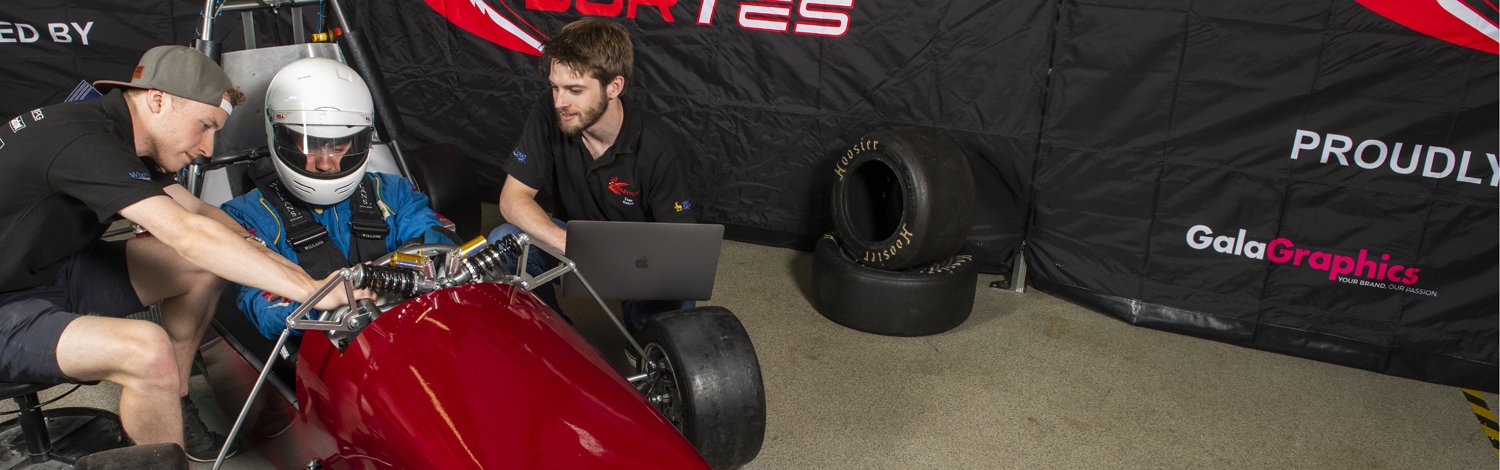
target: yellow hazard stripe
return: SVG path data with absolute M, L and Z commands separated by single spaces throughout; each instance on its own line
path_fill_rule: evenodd
M 1470 389 L 1462 389 L 1466 396 L 1470 404 L 1471 408 L 1477 416 L 1491 423 L 1496 423 L 1495 417 L 1488 406 L 1481 393 Z
M 1500 431 L 1497 431 L 1497 424 L 1495 416 L 1484 398 L 1482 393 L 1476 390 L 1465 388 L 1460 388 L 1469 404 L 1472 411 L 1481 425 L 1482 429 L 1499 455 L 1500 453 Z

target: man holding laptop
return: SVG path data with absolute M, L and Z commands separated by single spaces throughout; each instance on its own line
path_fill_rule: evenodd
M 586 17 L 564 26 L 560 33 L 547 42 L 539 66 L 548 76 L 552 96 L 540 100 L 530 113 L 515 150 L 501 161 L 507 176 L 497 203 L 506 222 L 489 234 L 491 240 L 524 231 L 536 241 L 568 252 L 567 221 L 576 220 L 693 223 L 695 219 L 683 180 L 684 166 L 669 130 L 657 116 L 621 96 L 633 67 L 633 49 L 628 31 L 620 25 Z M 628 324 L 639 331 L 650 314 L 693 307 L 691 301 L 644 301 L 621 303 Z M 550 258 L 533 249 L 526 271 L 536 274 L 545 270 Z M 552 285 L 532 290 L 560 313 Z

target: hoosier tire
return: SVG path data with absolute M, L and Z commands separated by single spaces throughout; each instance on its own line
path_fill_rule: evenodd
M 813 305 L 820 314 L 837 323 L 856 330 L 888 336 L 919 336 L 935 334 L 951 330 L 964 322 L 972 312 L 978 268 L 966 246 L 948 258 L 932 265 L 901 271 L 882 270 L 861 265 L 846 254 L 835 237 L 829 234 L 817 242 L 812 269 L 811 292 Z
M 952 140 L 940 134 L 912 129 L 881 129 L 865 135 L 836 162 L 832 212 L 835 231 L 857 263 L 877 268 L 896 270 L 934 263 L 955 253 L 963 245 L 972 226 L 974 205 L 974 184 L 967 156 Z

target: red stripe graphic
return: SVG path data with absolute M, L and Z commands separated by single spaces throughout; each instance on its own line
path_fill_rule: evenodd
M 506 0 L 492 0 L 500 3 L 503 8 L 498 10 L 490 5 L 486 0 L 425 0 L 428 6 L 460 28 L 507 49 L 533 55 L 541 55 L 542 42 L 547 38 L 523 19 L 508 5 Z
M 1360 4 L 1374 12 L 1420 33 L 1455 44 L 1494 54 L 1500 54 L 1500 35 L 1492 11 L 1487 14 L 1477 11 L 1470 5 L 1460 0 L 1355 0 Z

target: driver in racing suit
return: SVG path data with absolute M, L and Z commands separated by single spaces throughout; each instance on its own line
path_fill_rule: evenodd
M 339 269 L 372 260 L 393 251 L 406 242 L 452 243 L 437 215 L 428 206 L 428 198 L 399 175 L 366 171 L 373 130 L 373 104 L 368 88 L 353 68 L 328 58 L 306 58 L 287 65 L 272 79 L 266 94 L 265 125 L 275 173 L 264 171 L 256 179 L 257 188 L 224 204 L 221 208 L 273 251 L 296 263 L 318 279 Z M 264 337 L 274 339 L 284 330 L 285 320 L 300 304 L 254 287 L 239 286 L 237 304 Z

